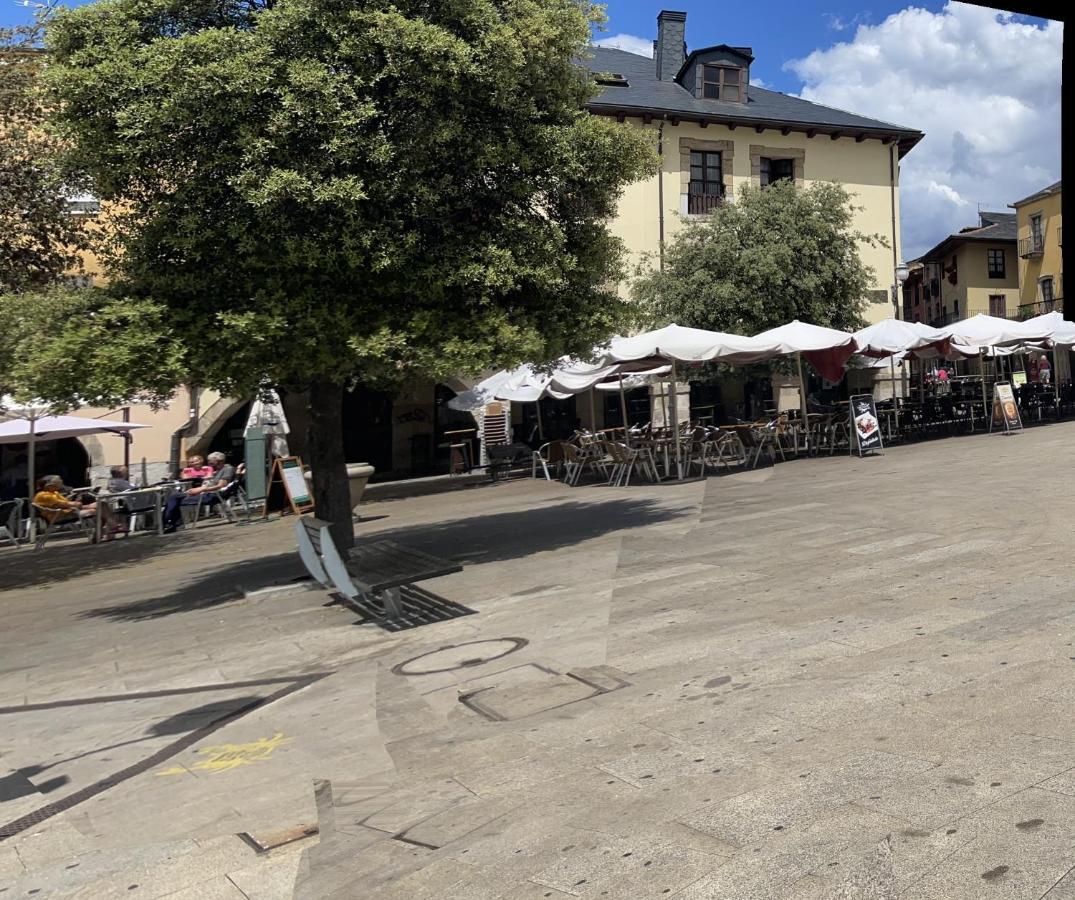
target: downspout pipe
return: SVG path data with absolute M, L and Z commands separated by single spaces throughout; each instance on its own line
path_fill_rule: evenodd
M 200 415 L 199 392 L 196 387 L 188 387 L 189 400 L 188 421 L 174 431 L 171 437 L 169 467 L 172 474 L 177 476 L 180 471 L 180 459 L 183 437 L 198 427 Z
M 658 182 L 659 224 L 659 269 L 663 274 L 665 266 L 665 209 L 663 179 L 664 172 L 663 167 L 664 163 L 663 140 L 664 117 L 658 122 L 658 155 L 659 159 Z
M 897 164 L 898 143 L 893 142 L 890 146 L 890 200 L 891 210 L 893 274 L 899 265 L 899 255 L 897 249 L 897 226 L 895 206 L 896 200 Z M 898 287 L 896 297 L 894 297 L 894 318 L 901 318 L 900 312 L 901 288 Z

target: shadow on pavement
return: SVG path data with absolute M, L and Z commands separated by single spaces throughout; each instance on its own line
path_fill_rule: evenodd
M 512 559 L 571 546 L 609 533 L 672 521 L 697 509 L 692 505 L 678 510 L 648 500 L 627 498 L 589 503 L 572 502 L 509 512 L 473 516 L 428 524 L 379 531 L 357 528 L 356 541 L 396 540 L 408 546 L 471 565 L 485 562 Z M 94 608 L 81 613 L 81 617 L 110 619 L 117 622 L 147 620 L 184 612 L 199 611 L 239 599 L 239 585 L 247 591 L 304 580 L 306 572 L 296 552 L 286 552 L 222 566 L 170 593 L 123 604 Z
M 181 534 L 163 537 L 153 534 L 144 534 L 100 544 L 91 544 L 83 537 L 74 537 L 61 541 L 50 540 L 39 552 L 27 546 L 7 549 L 0 558 L 0 590 L 23 588 L 43 584 L 52 584 L 80 576 L 138 563 L 144 560 L 190 547 L 189 535 Z
M 616 531 L 644 527 L 673 520 L 697 511 L 693 503 L 678 510 L 648 499 L 626 498 L 596 502 L 573 501 L 509 512 L 474 516 L 388 530 L 365 531 L 359 526 L 356 541 L 391 540 L 466 564 L 475 564 L 523 557 L 535 553 L 569 547 Z

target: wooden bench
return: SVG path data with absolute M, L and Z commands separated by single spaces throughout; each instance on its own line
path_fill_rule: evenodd
M 295 523 L 299 554 L 312 577 L 330 592 L 337 592 L 353 603 L 363 598 L 378 601 L 389 619 L 403 616 L 400 588 L 425 580 L 462 571 L 462 565 L 386 540 L 359 544 L 349 552 L 346 560 L 341 556 L 332 539 L 328 522 L 311 516 L 302 516 Z

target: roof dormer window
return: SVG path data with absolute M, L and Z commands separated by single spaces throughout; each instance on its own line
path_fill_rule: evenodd
M 703 66 L 703 77 L 702 86 L 704 98 L 735 102 L 742 102 L 742 91 L 741 70 L 735 67 L 707 64 Z

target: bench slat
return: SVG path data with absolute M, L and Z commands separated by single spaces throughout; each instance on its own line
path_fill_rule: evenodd
M 363 543 L 350 551 L 347 561 L 347 569 L 357 583 L 367 590 L 373 592 L 462 571 L 462 565 L 399 544 L 389 539 L 372 543 Z

